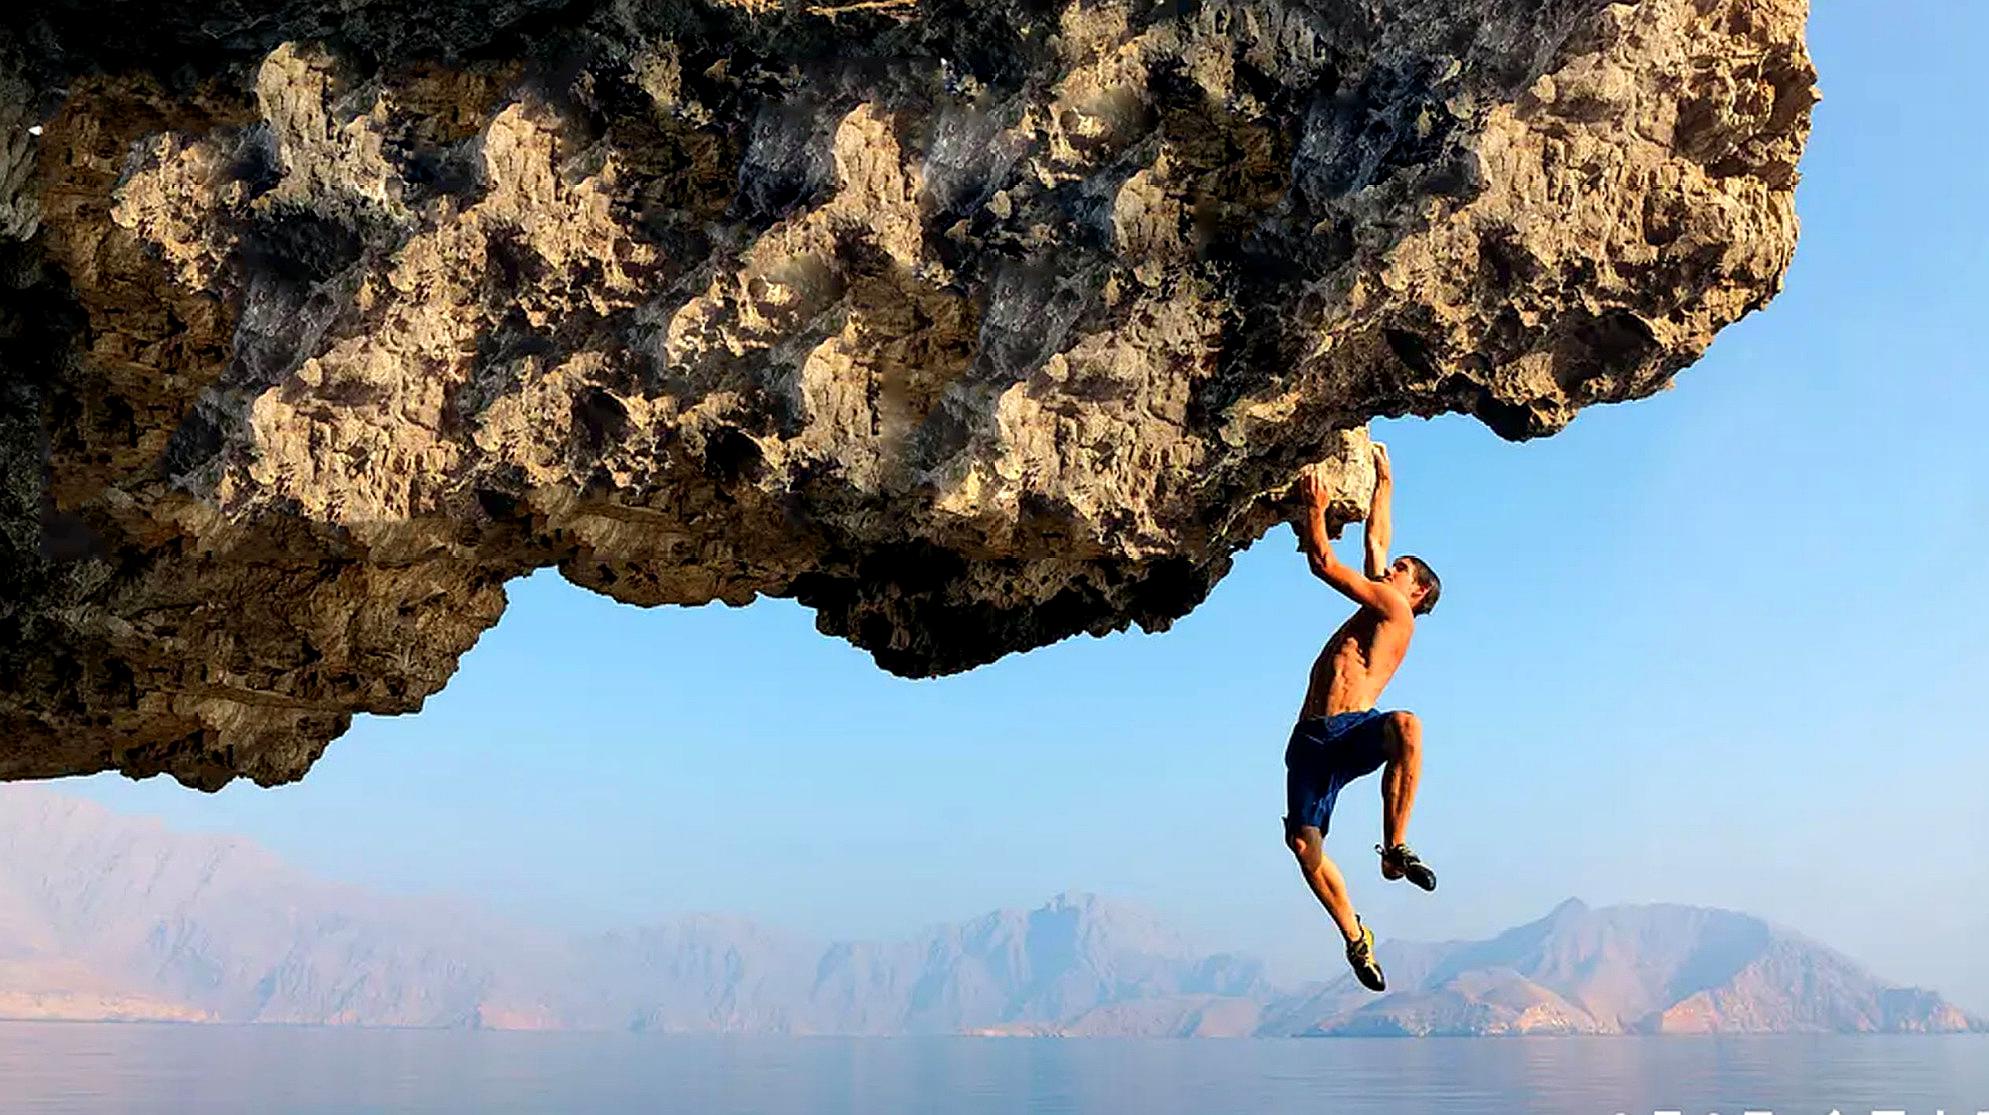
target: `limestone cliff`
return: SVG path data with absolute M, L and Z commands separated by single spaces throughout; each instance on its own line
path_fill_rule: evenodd
M 794 596 L 893 672 L 952 672 L 1080 632 L 1163 627 L 1200 602 L 1236 551 L 1276 523 L 1295 472 L 1319 462 L 1342 484 L 1337 519 L 1356 518 L 1367 483 L 1361 429 L 1371 416 L 1469 412 L 1512 439 L 1553 433 L 1585 405 L 1649 395 L 1777 289 L 1797 236 L 1792 196 L 1814 92 L 1799 0 L 939 0 L 445 0 L 423 5 L 292 0 L 185 5 L 57 0 L 0 13 L 0 779 L 117 769 L 212 788 L 240 775 L 268 785 L 299 777 L 354 713 L 414 711 L 504 608 L 503 582 L 538 566 L 637 605 Z

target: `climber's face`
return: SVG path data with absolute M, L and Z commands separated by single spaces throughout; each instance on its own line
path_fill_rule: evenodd
M 1397 558 L 1391 565 L 1382 579 L 1399 591 L 1414 604 L 1423 589 L 1418 580 L 1416 568 L 1405 558 Z

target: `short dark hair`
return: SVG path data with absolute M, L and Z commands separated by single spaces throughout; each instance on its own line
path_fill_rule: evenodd
M 1413 555 L 1404 555 L 1403 560 L 1410 563 L 1415 573 L 1417 583 L 1427 591 L 1412 609 L 1414 615 L 1425 615 L 1431 612 L 1437 604 L 1441 591 L 1441 581 L 1428 564 L 1420 558 Z

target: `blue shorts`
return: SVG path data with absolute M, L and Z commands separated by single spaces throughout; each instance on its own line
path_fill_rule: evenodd
M 1378 769 L 1384 764 L 1389 713 L 1372 709 L 1301 720 L 1294 726 L 1285 756 L 1287 771 L 1287 832 L 1311 826 L 1325 833 L 1339 792 L 1344 786 Z

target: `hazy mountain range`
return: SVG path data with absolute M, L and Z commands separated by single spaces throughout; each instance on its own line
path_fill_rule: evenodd
M 1887 987 L 1839 953 L 1744 914 L 1674 905 L 1590 909 L 1570 900 L 1542 919 L 1485 941 L 1382 945 L 1392 992 L 1371 996 L 1347 979 L 1296 987 L 1274 985 L 1251 958 L 1196 950 L 1143 911 L 1086 895 L 1060 895 L 1035 910 L 1003 910 L 891 942 L 813 942 L 736 919 L 701 915 L 611 934 L 575 935 L 515 924 L 462 903 L 388 896 L 313 878 L 243 839 L 179 833 L 39 788 L 0 784 L 0 1017 L 719 1032 L 880 1034 L 963 1033 L 1107 1035 L 1478 1034 L 1745 1031 L 1949 1031 L 1983 1026 L 1931 991 Z

